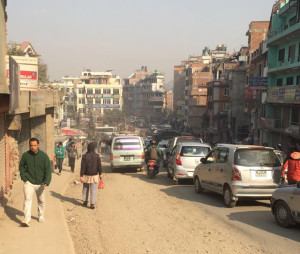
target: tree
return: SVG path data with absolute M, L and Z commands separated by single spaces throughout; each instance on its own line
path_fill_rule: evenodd
M 114 110 L 106 110 L 104 111 L 103 122 L 111 126 L 117 126 L 119 123 L 124 122 L 124 113 L 121 111 L 117 109 L 112 109 Z
M 48 69 L 48 65 L 45 63 L 39 58 L 38 63 L 38 80 L 39 84 L 42 84 L 49 83 Z
M 12 56 L 25 56 L 25 52 L 21 50 L 19 45 L 17 43 L 13 42 L 8 44 L 7 45 L 7 55 Z

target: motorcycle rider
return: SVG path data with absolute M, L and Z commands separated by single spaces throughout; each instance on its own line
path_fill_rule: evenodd
M 159 160 L 162 156 L 162 154 L 161 150 L 157 147 L 155 138 L 154 139 L 150 141 L 150 146 L 148 146 L 146 153 L 146 162 L 147 164 L 149 160 L 155 160 L 157 163 L 157 171 L 159 171 Z

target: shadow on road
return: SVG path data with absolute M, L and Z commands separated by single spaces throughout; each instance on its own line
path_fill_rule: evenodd
M 13 207 L 7 205 L 5 208 L 5 212 L 6 214 L 10 219 L 18 224 L 19 224 L 23 221 L 19 219 L 18 218 L 17 216 L 19 216 L 23 218 L 24 214 L 23 212 Z M 34 216 L 32 216 L 32 220 L 33 219 L 37 220 L 38 218 Z
M 268 232 L 293 240 L 297 242 L 300 242 L 300 225 L 297 225 L 287 229 L 279 227 L 276 223 L 273 215 L 271 211 L 272 210 L 268 211 L 252 211 L 234 212 L 228 215 L 229 220 L 233 221 L 237 221 Z
M 52 191 L 50 191 L 51 195 L 56 198 L 60 199 L 63 202 L 67 202 L 71 203 L 75 205 L 81 206 L 82 204 L 81 200 L 67 197 L 60 194 L 56 192 Z

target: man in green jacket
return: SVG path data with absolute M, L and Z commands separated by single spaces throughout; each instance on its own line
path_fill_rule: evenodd
M 33 193 L 36 192 L 37 197 L 38 201 L 38 222 L 44 222 L 45 198 L 45 188 L 50 185 L 51 179 L 51 172 L 50 161 L 48 155 L 39 149 L 39 140 L 35 138 L 31 138 L 29 142 L 30 150 L 23 154 L 20 162 L 19 169 L 21 178 L 24 183 L 24 220 L 22 223 L 23 226 L 29 227 L 31 218 L 31 209 Z

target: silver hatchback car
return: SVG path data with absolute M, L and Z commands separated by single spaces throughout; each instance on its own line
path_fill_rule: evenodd
M 176 145 L 171 154 L 167 169 L 168 176 L 173 178 L 173 181 L 176 185 L 180 179 L 193 178 L 194 171 L 196 166 L 200 163 L 201 158 L 203 158 L 210 152 L 211 148 L 209 145 L 203 143 L 189 142 L 184 143 L 180 143 Z
M 280 180 L 280 176 L 281 164 L 273 149 L 271 148 L 261 146 L 235 145 L 229 144 L 214 148 L 205 158 L 201 159 L 201 163 L 196 167 L 193 178 L 194 178 L 195 192 L 200 193 L 205 189 L 222 194 L 224 198 L 224 202 L 227 207 L 234 207 L 239 198 L 270 199 L 273 193 L 277 187 Z

